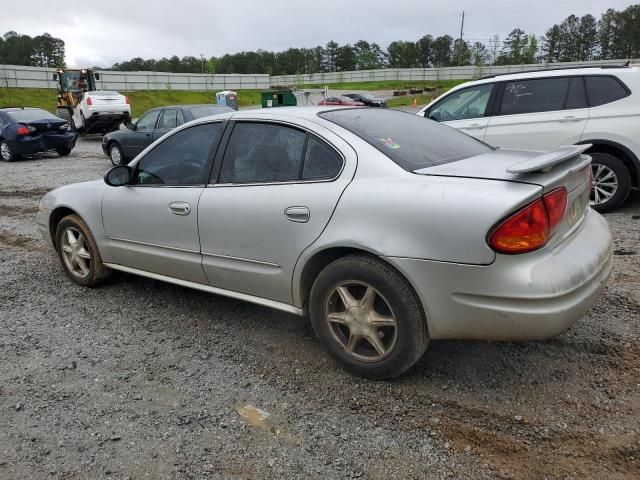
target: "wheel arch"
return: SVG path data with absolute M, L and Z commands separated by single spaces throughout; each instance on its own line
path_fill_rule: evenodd
M 308 314 L 308 306 L 311 289 L 315 280 L 320 272 L 331 263 L 341 258 L 351 255 L 359 255 L 371 257 L 384 264 L 395 271 L 401 278 L 405 280 L 418 302 L 420 309 L 427 324 L 427 331 L 429 330 L 428 323 L 428 316 L 421 297 L 412 281 L 407 276 L 388 260 L 373 252 L 359 247 L 354 247 L 332 246 L 315 252 L 307 259 L 302 267 L 299 280 L 296 286 L 297 290 L 294 295 L 297 294 L 300 301 L 300 305 L 305 313 Z
M 66 206 L 57 206 L 51 213 L 49 217 L 49 232 L 53 243 L 55 248 L 57 248 L 56 241 L 56 230 L 58 225 L 63 218 L 69 215 L 76 215 L 82 218 L 78 212 Z
M 586 154 L 593 153 L 602 153 L 609 154 L 621 160 L 626 166 L 630 173 L 632 187 L 636 188 L 640 187 L 640 161 L 636 155 L 627 147 L 619 143 L 610 140 L 596 139 L 584 140 L 577 143 L 580 144 L 592 144 L 592 147 L 585 152 Z

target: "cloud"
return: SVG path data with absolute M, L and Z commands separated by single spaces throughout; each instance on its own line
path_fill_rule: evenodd
M 515 27 L 523 28 L 527 33 L 543 34 L 550 26 L 572 13 L 579 15 L 591 13 L 597 17 L 608 7 L 624 9 L 630 1 L 564 1 L 553 4 L 548 0 L 536 5 L 527 0 L 496 0 L 484 5 L 472 0 L 460 0 L 454 4 L 424 0 L 396 0 L 392 3 L 367 0 L 327 0 L 304 3 L 287 0 L 221 2 L 202 0 L 158 0 L 150 1 L 114 0 L 107 2 L 82 4 L 73 9 L 61 8 L 55 1 L 31 0 L 27 9 L 21 3 L 11 2 L 2 7 L 3 13 L 0 19 L 0 33 L 12 30 L 32 35 L 48 32 L 65 40 L 68 64 L 109 66 L 116 62 L 136 57 L 151 58 L 192 55 L 216 56 L 244 50 L 283 50 L 290 47 L 313 47 L 334 40 L 340 43 L 353 43 L 362 38 L 385 47 L 393 40 L 416 40 L 426 34 L 438 35 L 449 34 L 455 37 L 459 34 L 461 10 L 466 10 L 465 39 L 486 41 L 497 33 L 503 38 Z

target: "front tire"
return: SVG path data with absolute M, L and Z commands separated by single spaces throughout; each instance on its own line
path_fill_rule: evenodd
M 112 164 L 115 166 L 126 164 L 126 158 L 123 151 L 122 152 L 122 147 L 118 144 L 114 142 L 109 149 L 109 156 Z
M 336 260 L 323 269 L 316 279 L 311 290 L 309 310 L 312 325 L 317 338 L 330 354 L 348 371 L 359 376 L 376 380 L 399 376 L 415 364 L 425 352 L 428 344 L 428 333 L 426 321 L 419 302 L 410 286 L 402 276 L 388 265 L 370 256 L 353 255 Z
M 77 215 L 70 215 L 63 218 L 57 226 L 56 231 L 56 250 L 65 273 L 74 283 L 86 287 L 93 287 L 98 285 L 108 276 L 109 270 L 104 266 L 94 238 L 86 223 Z
M 603 213 L 611 211 L 622 205 L 629 195 L 631 190 L 631 174 L 622 160 L 609 154 L 593 152 L 589 154 L 592 158 L 592 185 L 590 202 L 592 207 L 598 212 Z
M 19 159 L 20 157 L 19 155 L 15 154 L 13 150 L 10 146 L 6 141 L 0 141 L 0 157 L 3 161 L 7 162 L 11 162 Z

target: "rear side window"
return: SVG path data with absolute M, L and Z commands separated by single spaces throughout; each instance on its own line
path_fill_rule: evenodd
M 563 110 L 569 86 L 570 78 L 546 78 L 544 79 L 536 79 L 512 81 L 505 83 L 504 91 L 502 97 L 500 109 L 500 115 L 522 114 L 549 111 Z
M 301 130 L 283 125 L 257 122 L 240 122 L 235 125 L 223 158 L 219 183 L 266 183 L 305 180 L 326 180 L 335 178 L 342 170 L 343 160 L 336 150 L 320 139 Z
M 566 110 L 574 109 L 587 108 L 588 105 L 587 102 L 584 80 L 582 77 L 573 77 L 570 81 L 569 91 L 567 97 L 565 108 Z
M 413 114 L 387 109 L 358 109 L 333 110 L 320 113 L 319 116 L 344 128 L 366 141 L 407 171 L 412 171 L 437 165 L 444 164 L 490 152 L 493 148 L 455 129 Z
M 625 87 L 619 80 L 614 77 L 608 76 L 587 76 L 585 79 L 588 98 L 590 107 L 595 107 L 619 100 L 629 95 L 629 91 Z

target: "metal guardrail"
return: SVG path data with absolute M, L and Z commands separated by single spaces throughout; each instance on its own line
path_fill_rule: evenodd
M 215 91 L 229 89 L 270 89 L 269 74 L 252 74 L 248 75 L 236 74 L 195 74 L 152 72 L 125 72 L 96 70 L 100 75 L 100 80 L 96 81 L 97 88 L 104 90 L 131 91 L 136 90 L 174 90 Z M 0 65 L 0 88 L 43 88 L 56 89 L 56 83 L 51 76 L 57 70 L 52 68 Z
M 586 67 L 602 65 L 622 65 L 630 60 L 609 60 L 582 62 L 550 63 L 527 64 L 523 65 L 447 67 L 436 68 L 398 69 L 367 70 L 296 75 L 271 76 L 271 86 L 281 85 L 329 85 L 337 83 L 347 83 L 381 81 L 428 81 L 451 80 L 469 80 L 491 75 L 522 72 L 520 71 L 543 70 L 554 68 L 575 67 Z M 639 63 L 640 60 L 633 59 L 631 64 Z
M 462 80 L 478 78 L 489 75 L 509 73 L 531 70 L 542 70 L 561 67 L 572 67 L 623 64 L 629 60 L 607 60 L 600 61 L 498 66 L 477 66 L 406 69 L 388 69 L 277 76 L 270 76 L 266 74 L 194 74 L 178 73 L 99 71 L 100 79 L 97 83 L 98 88 L 105 90 L 130 91 L 137 90 L 174 90 L 215 91 L 227 89 L 254 89 L 265 90 L 276 85 L 299 85 L 306 84 L 329 85 L 337 83 L 347 83 L 377 81 L 415 81 Z M 0 65 L 0 88 L 57 88 L 51 76 L 56 70 L 52 68 Z M 631 64 L 640 63 L 640 59 L 632 59 Z

